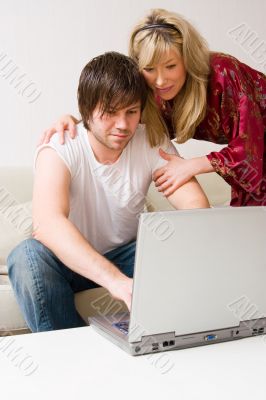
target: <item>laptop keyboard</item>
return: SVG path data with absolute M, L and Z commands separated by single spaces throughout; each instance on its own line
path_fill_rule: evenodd
M 114 323 L 111 325 L 113 326 L 119 330 L 121 332 L 126 335 L 128 334 L 129 324 L 129 320 L 125 321 L 121 321 L 116 323 Z

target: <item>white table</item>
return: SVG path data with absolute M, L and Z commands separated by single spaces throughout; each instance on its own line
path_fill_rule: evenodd
M 132 357 L 102 337 L 90 327 L 16 336 L 12 337 L 13 341 L 11 346 L 10 338 L 0 339 L 0 395 L 2 400 L 25 399 L 43 400 L 92 399 L 164 399 L 210 399 L 214 400 L 227 399 L 241 400 L 253 398 L 266 399 L 266 336 L 255 337 L 231 342 L 183 350 L 136 357 Z M 8 340 L 10 344 L 9 350 L 21 347 L 19 359 L 12 361 L 7 348 Z M 21 363 L 21 367 L 15 366 L 16 362 Z

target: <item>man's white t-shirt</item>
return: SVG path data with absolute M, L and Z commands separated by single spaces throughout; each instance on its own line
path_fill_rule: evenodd
M 70 211 L 69 218 L 87 240 L 101 255 L 111 250 L 135 239 L 137 231 L 139 213 L 143 211 L 145 198 L 152 180 L 152 173 L 167 162 L 159 156 L 158 147 L 150 148 L 144 125 L 139 125 L 134 136 L 123 151 L 120 157 L 115 163 L 107 165 L 99 163 L 95 157 L 89 141 L 88 133 L 81 123 L 77 127 L 77 136 L 73 141 L 67 133 L 64 146 L 60 144 L 58 134 L 54 135 L 49 143 L 39 147 L 36 152 L 35 161 L 40 150 L 46 147 L 53 148 L 64 162 L 71 173 L 70 198 Z M 178 154 L 170 140 L 166 140 L 162 148 L 169 153 Z

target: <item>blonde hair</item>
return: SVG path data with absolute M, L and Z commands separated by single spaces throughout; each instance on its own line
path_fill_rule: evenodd
M 180 15 L 161 9 L 153 9 L 134 29 L 131 35 L 129 47 L 129 54 L 138 64 L 141 72 L 145 66 L 154 65 L 160 61 L 167 51 L 174 49 L 182 56 L 186 72 L 186 80 L 181 90 L 174 99 L 173 113 L 172 118 L 176 133 L 176 139 L 178 143 L 182 143 L 194 136 L 196 128 L 203 119 L 206 111 L 207 84 L 209 72 L 209 61 L 210 53 L 206 42 L 193 26 Z M 162 143 L 165 137 L 169 133 L 160 111 L 153 92 L 149 89 L 148 99 L 142 115 L 142 122 L 146 124 L 150 144 L 154 146 Z M 154 27 L 142 29 L 151 24 L 170 24 L 171 26 Z

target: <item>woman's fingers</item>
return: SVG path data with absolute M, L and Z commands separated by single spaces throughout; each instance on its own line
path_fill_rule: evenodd
M 49 143 L 50 140 L 53 135 L 56 131 L 54 128 L 50 128 L 52 129 L 49 129 L 43 132 L 38 143 L 38 146 Z
M 174 183 L 173 181 L 163 193 L 164 196 L 167 197 L 171 195 L 180 187 L 184 184 L 182 181 L 177 182 L 176 180 Z
M 165 173 L 166 169 L 165 167 L 162 167 L 158 169 L 154 172 L 152 177 L 153 181 L 157 181 L 157 179 L 158 179 Z
M 65 125 L 61 122 L 60 122 L 56 124 L 55 129 L 51 129 L 50 132 L 51 132 L 51 136 L 56 132 L 58 133 L 59 139 L 60 144 L 64 144 L 65 142 Z M 50 138 L 49 139 L 50 141 Z
M 163 192 L 167 189 L 172 186 L 172 182 L 167 180 L 164 182 L 164 183 L 159 186 L 158 186 L 157 190 L 160 192 Z
M 49 129 L 48 129 L 42 134 L 40 139 L 38 145 L 47 144 L 55 133 L 58 133 L 60 143 L 63 144 L 65 143 L 65 138 L 66 132 L 68 129 L 71 138 L 75 138 L 77 134 L 76 126 L 77 120 L 73 117 L 69 115 L 64 115 L 62 118 Z
M 168 197 L 173 194 L 176 190 L 176 187 L 175 189 L 172 185 L 171 187 L 163 192 L 163 196 L 166 197 Z
M 76 125 L 74 121 L 70 121 L 72 122 L 69 122 L 69 128 L 70 136 L 73 140 L 75 138 L 77 134 Z
M 161 184 L 165 184 L 163 183 L 168 180 L 168 177 L 164 174 L 155 181 L 155 186 L 157 187 L 163 185 Z

